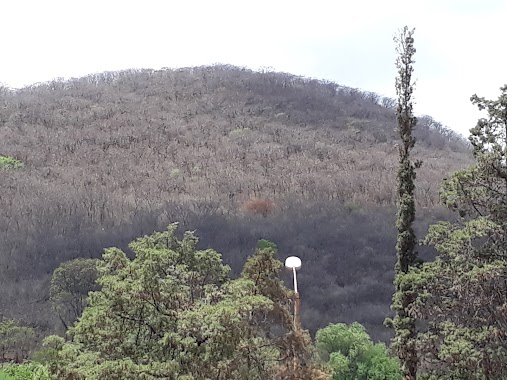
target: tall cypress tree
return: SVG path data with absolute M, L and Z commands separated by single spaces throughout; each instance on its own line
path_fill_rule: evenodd
M 415 343 L 416 333 L 416 322 L 414 317 L 410 315 L 409 310 L 416 297 L 413 287 L 407 276 L 412 266 L 416 263 L 417 253 L 415 249 L 416 243 L 416 237 L 412 225 L 415 218 L 414 184 L 416 176 L 416 167 L 420 166 L 420 162 L 412 162 L 410 154 L 415 144 L 415 139 L 412 134 L 417 121 L 413 114 L 412 94 L 414 89 L 412 78 L 415 49 L 413 35 L 414 31 L 404 27 L 394 39 L 398 56 L 396 62 L 398 73 L 396 80 L 396 89 L 398 98 L 397 113 L 398 132 L 401 139 L 399 147 L 399 167 L 397 175 L 398 208 L 396 225 L 398 230 L 396 249 L 397 253 L 397 260 L 395 268 L 395 292 L 391 308 L 396 312 L 395 318 L 387 322 L 396 330 L 392 345 L 400 360 L 404 379 L 409 380 L 416 379 L 417 365 L 417 355 Z

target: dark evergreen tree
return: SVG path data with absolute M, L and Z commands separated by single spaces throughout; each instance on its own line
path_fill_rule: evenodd
M 398 230 L 396 249 L 397 253 L 397 260 L 395 270 L 395 293 L 393 297 L 392 308 L 396 313 L 395 319 L 388 320 L 388 324 L 395 328 L 395 335 L 392 345 L 400 360 L 404 379 L 415 379 L 418 359 L 415 345 L 416 337 L 416 319 L 408 313 L 416 295 L 410 282 L 404 281 L 404 274 L 407 274 L 416 262 L 417 254 L 415 249 L 416 243 L 416 237 L 412 225 L 415 218 L 414 184 L 416 176 L 416 169 L 421 163 L 411 161 L 410 154 L 415 144 L 413 130 L 418 120 L 413 116 L 413 107 L 412 96 L 414 88 L 412 78 L 415 49 L 413 35 L 414 31 L 404 27 L 395 38 L 396 48 L 398 55 L 396 62 L 398 73 L 396 80 L 396 89 L 398 97 L 397 115 L 398 131 L 401 141 L 399 148 L 399 167 L 397 175 L 398 208 L 396 225 Z

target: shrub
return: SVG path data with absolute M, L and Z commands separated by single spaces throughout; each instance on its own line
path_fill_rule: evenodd
M 322 361 L 326 363 L 332 371 L 334 380 L 401 380 L 401 374 L 399 365 L 396 359 L 390 357 L 384 344 L 374 344 L 366 332 L 363 326 L 358 323 L 354 323 L 350 326 L 340 323 L 338 324 L 332 324 L 316 332 L 316 344 L 319 355 Z
M 14 365 L 10 365 L 4 366 L 0 372 L 0 380 L 51 380 L 48 369 L 44 365 L 38 364 L 28 363 L 30 364 Z
M 16 169 L 24 167 L 24 163 L 14 158 L 6 156 L 1 156 L 0 154 L 0 169 L 5 169 L 3 168 L 10 169 Z
M 1 370 L 0 371 L 0 380 L 15 380 L 15 379 L 6 373 Z

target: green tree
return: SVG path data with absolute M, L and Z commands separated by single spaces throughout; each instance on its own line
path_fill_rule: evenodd
M 409 312 L 415 298 L 414 290 L 409 281 L 402 281 L 402 277 L 409 272 L 416 263 L 417 258 L 415 233 L 412 226 L 415 218 L 415 206 L 414 195 L 416 172 L 416 167 L 420 166 L 420 162 L 413 163 L 410 154 L 415 144 L 415 139 L 412 134 L 417 121 L 413 114 L 413 105 L 412 101 L 413 89 L 412 76 L 415 50 L 414 45 L 413 30 L 404 27 L 395 38 L 396 48 L 398 55 L 396 62 L 398 73 L 396 80 L 396 90 L 398 97 L 397 114 L 398 131 L 401 141 L 399 148 L 399 167 L 397 175 L 397 193 L 398 193 L 396 226 L 398 230 L 396 249 L 397 255 L 397 260 L 395 268 L 395 291 L 391 308 L 396 312 L 395 318 L 386 320 L 388 325 L 394 327 L 395 333 L 392 346 L 400 360 L 404 379 L 415 379 L 418 361 L 415 343 L 416 339 L 416 319 Z
M 220 254 L 211 249 L 196 250 L 197 239 L 192 232 L 186 232 L 180 241 L 175 233 L 177 227 L 174 223 L 167 230 L 137 239 L 129 245 L 135 256 L 131 261 L 122 250 L 115 248 L 106 249 L 99 266 L 99 290 L 90 294 L 89 305 L 76 325 L 68 331 L 73 340 L 57 348 L 57 357 L 50 366 L 58 379 L 208 379 L 285 379 L 296 378 L 295 373 L 305 376 L 311 369 L 310 363 L 311 353 L 309 335 L 294 330 L 289 309 L 292 294 L 277 277 L 283 264 L 274 258 L 275 250 L 273 246 L 263 246 L 247 262 L 240 278 L 232 281 L 229 277 L 229 267 L 223 264 Z
M 333 370 L 333 380 L 401 380 L 401 373 L 399 365 L 397 361 L 389 356 L 386 348 L 384 344 L 373 344 L 364 327 L 356 322 L 349 326 L 341 324 L 332 324 L 316 332 L 316 345 L 320 358 L 324 362 Z
M 474 96 L 470 99 L 482 110 L 487 110 L 488 118 L 481 118 L 471 132 L 470 140 L 474 149 L 475 164 L 468 169 L 459 171 L 443 183 L 442 202 L 461 216 L 456 223 L 442 222 L 431 227 L 425 242 L 434 246 L 440 254 L 434 262 L 424 264 L 422 268 L 411 275 L 413 282 L 418 283 L 420 292 L 413 311 L 423 319 L 428 327 L 428 331 L 420 336 L 419 349 L 424 358 L 427 375 L 442 379 L 507 379 L 507 190 L 507 86 L 504 86 L 498 100 L 488 100 Z
M 0 361 L 11 360 L 19 361 L 27 358 L 30 351 L 33 345 L 35 334 L 34 329 L 29 326 L 23 326 L 13 320 L 4 320 L 0 322 Z
M 86 305 L 89 292 L 97 290 L 98 286 L 96 282 L 98 274 L 97 267 L 97 260 L 80 258 L 62 263 L 53 273 L 50 290 L 50 300 L 53 308 L 58 315 L 65 329 L 72 325 L 81 315 Z

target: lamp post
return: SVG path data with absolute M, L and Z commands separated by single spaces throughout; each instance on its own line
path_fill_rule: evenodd
M 300 329 L 300 297 L 298 292 L 297 275 L 296 271 L 301 268 L 301 258 L 294 256 L 289 256 L 285 261 L 285 266 L 292 270 L 293 274 L 294 290 L 295 294 L 294 315 L 294 329 Z

